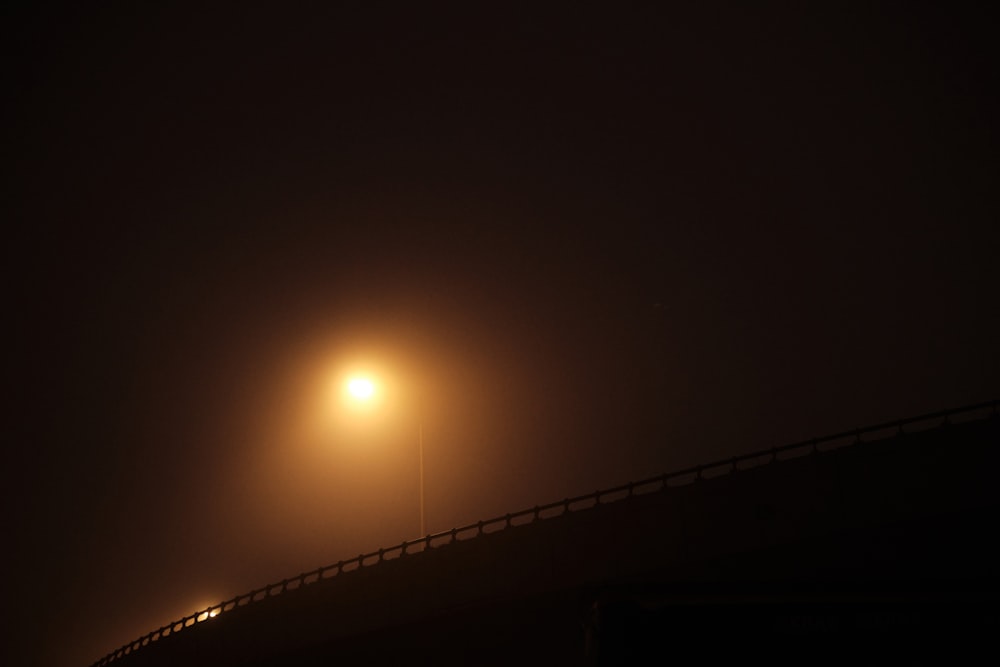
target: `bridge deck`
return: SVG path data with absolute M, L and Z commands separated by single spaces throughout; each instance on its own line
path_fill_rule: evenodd
M 665 658 L 696 652 L 709 656 L 801 657 L 801 651 L 828 643 L 827 656 L 847 657 L 864 645 L 893 656 L 921 655 L 929 643 L 956 651 L 981 647 L 999 628 L 995 539 L 1000 420 L 993 417 L 812 453 L 537 521 L 367 566 L 250 604 L 154 642 L 115 661 L 125 665 L 285 665 L 417 663 L 424 664 L 619 664 L 651 650 Z

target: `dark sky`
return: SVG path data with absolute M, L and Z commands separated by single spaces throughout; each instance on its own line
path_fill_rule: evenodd
M 938 3 L 668 3 L 670 8 L 611 3 L 482 3 L 439 9 L 361 2 L 261 9 L 37 7 L 5 9 L 5 261 L 12 405 L 5 447 L 6 567 L 4 664 L 83 665 L 169 620 L 271 581 L 417 535 L 417 429 L 425 433 L 428 529 L 436 530 L 712 459 L 871 423 L 996 398 L 1000 364 L 995 36 L 987 15 Z M 363 418 L 337 410 L 333 396 L 346 368 L 374 368 L 390 389 L 378 411 Z

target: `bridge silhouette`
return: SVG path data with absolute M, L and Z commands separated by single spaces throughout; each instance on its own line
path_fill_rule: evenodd
M 707 660 L 761 657 L 776 662 L 923 658 L 937 650 L 953 659 L 987 649 L 1000 628 L 997 528 L 1000 422 L 997 400 L 854 430 L 730 458 L 530 508 L 379 549 L 267 585 L 169 623 L 109 653 L 93 666 L 215 665 L 247 666 L 345 664 L 633 664 L 696 655 Z

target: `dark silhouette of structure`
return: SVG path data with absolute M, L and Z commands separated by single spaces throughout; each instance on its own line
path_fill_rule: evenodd
M 380 550 L 261 588 L 163 627 L 108 655 L 96 664 L 252 666 L 352 664 L 597 665 L 663 663 L 693 655 L 704 661 L 764 659 L 772 663 L 921 661 L 938 651 L 951 662 L 989 648 L 1000 627 L 997 528 L 1000 423 L 996 401 L 759 452 L 529 509 Z

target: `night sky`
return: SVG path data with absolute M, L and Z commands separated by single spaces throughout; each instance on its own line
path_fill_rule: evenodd
M 4 271 L 9 392 L 3 490 L 6 513 L 3 664 L 88 665 L 112 649 L 175 618 L 272 581 L 418 535 L 418 433 L 424 432 L 428 529 L 434 531 L 701 462 L 867 424 L 997 398 L 1000 363 L 996 36 L 990 17 L 946 3 L 662 3 L 670 8 L 611 3 L 467 3 L 446 9 L 361 2 L 237 9 L 51 6 L 4 9 Z M 367 369 L 383 380 L 383 401 L 365 414 L 339 404 L 337 390 L 352 369 Z

